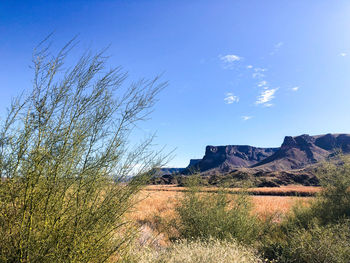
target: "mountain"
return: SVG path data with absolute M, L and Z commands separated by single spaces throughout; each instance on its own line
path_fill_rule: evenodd
M 305 168 L 306 166 L 324 161 L 329 157 L 333 155 L 338 151 L 341 151 L 345 154 L 350 153 L 350 134 L 331 134 L 312 136 L 305 134 L 296 137 L 286 136 L 281 146 L 277 152 L 258 163 L 252 166 L 265 171 L 286 171 Z
M 249 167 L 260 162 L 270 156 L 274 154 L 279 148 L 261 148 L 245 145 L 229 145 L 227 146 L 207 146 L 204 157 L 196 163 L 186 168 L 183 172 L 183 174 L 189 174 L 198 171 L 203 172 L 211 169 L 215 169 L 220 172 L 228 172 L 231 170 L 236 168 Z
M 329 134 L 312 136 L 304 134 L 299 136 L 286 136 L 281 146 L 277 148 L 263 148 L 245 145 L 207 146 L 203 158 L 191 160 L 189 166 L 177 171 L 171 175 L 165 171 L 164 181 L 158 177 L 157 181 L 161 183 L 181 183 L 182 179 L 191 174 L 200 172 L 203 178 L 206 178 L 208 184 L 218 184 L 222 182 L 242 180 L 249 178 L 259 186 L 277 186 L 283 184 L 296 184 L 315 185 L 319 183 L 315 172 L 318 165 L 322 162 L 327 160 L 339 152 L 346 154 L 350 154 L 350 134 Z
M 157 175 L 160 176 L 164 175 L 177 174 L 182 172 L 186 169 L 184 168 L 160 168 L 155 171 L 156 176 Z

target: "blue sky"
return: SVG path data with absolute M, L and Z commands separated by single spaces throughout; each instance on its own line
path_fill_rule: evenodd
M 156 144 L 170 150 L 176 148 L 175 157 L 168 166 L 186 166 L 191 158 L 202 158 L 206 145 L 247 144 L 258 146 L 279 146 L 286 135 L 319 134 L 331 132 L 350 133 L 350 1 L 297 0 L 293 1 L 273 0 L 211 1 L 156 1 L 152 0 L 144 1 L 19 1 L 1 0 L 0 5 L 0 102 L 3 111 L 14 96 L 31 87 L 32 72 L 29 68 L 33 46 L 54 30 L 55 45 L 62 45 L 74 36 L 79 33 L 80 49 L 90 48 L 96 50 L 109 45 L 110 64 L 123 66 L 129 73 L 131 79 L 150 78 L 163 72 L 163 80 L 169 81 L 169 85 L 160 96 L 151 120 L 139 126 L 132 138 L 136 140 L 157 131 Z

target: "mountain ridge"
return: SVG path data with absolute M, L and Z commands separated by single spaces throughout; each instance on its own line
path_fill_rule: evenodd
M 179 172 L 176 176 L 185 177 L 195 173 L 200 173 L 202 177 L 213 177 L 225 180 L 229 177 L 233 179 L 248 175 L 254 179 L 259 178 L 272 180 L 276 185 L 295 183 L 299 183 L 308 185 L 317 184 L 318 180 L 315 176 L 315 168 L 321 163 L 340 152 L 346 154 L 350 154 L 350 134 L 338 133 L 334 134 L 328 133 L 329 134 L 313 135 L 304 134 L 296 136 L 285 136 L 283 141 L 280 147 L 258 147 L 247 145 L 236 145 L 216 146 L 210 145 L 206 146 L 204 157 L 201 159 L 193 159 L 188 166 Z M 170 174 L 167 174 L 167 179 L 172 178 Z

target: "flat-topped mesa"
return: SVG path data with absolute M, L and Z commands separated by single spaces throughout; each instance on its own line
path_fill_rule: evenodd
M 226 146 L 207 146 L 206 149 L 205 155 L 203 159 L 208 158 L 220 158 L 224 159 L 229 158 L 234 156 L 246 161 L 251 162 L 258 162 L 269 156 L 275 152 L 278 148 L 263 148 L 255 147 L 247 145 L 228 145 Z
M 286 136 L 280 148 L 263 148 L 246 145 L 206 146 L 205 155 L 202 160 L 195 162 L 189 166 L 182 172 L 185 174 L 190 174 L 194 172 L 204 172 L 209 170 L 221 173 L 231 171 L 240 168 L 254 168 L 269 171 L 285 171 L 304 168 L 308 165 L 323 161 L 337 151 L 341 151 L 344 153 L 350 153 L 350 134 L 330 134 L 311 136 L 307 134 L 297 136 Z
M 195 165 L 203 159 L 190 159 L 190 162 L 188 166 L 187 167 L 187 168 L 192 166 Z
M 315 169 L 321 162 L 329 160 L 341 151 L 344 154 L 350 154 L 350 134 L 327 134 L 311 136 L 306 134 L 298 136 L 286 136 L 280 148 L 263 148 L 246 145 L 206 146 L 205 153 L 203 159 L 194 159 L 190 161 L 190 165 L 182 171 L 181 169 L 176 171 L 173 170 L 163 171 L 168 173 L 175 172 L 177 176 L 188 175 L 200 172 L 204 178 L 208 178 L 208 184 L 216 184 L 221 180 L 226 183 L 226 180 L 231 178 L 237 179 L 242 178 L 247 175 L 253 176 L 262 183 L 258 185 L 266 186 L 266 182 L 276 185 L 296 184 L 313 185 L 318 185 L 317 173 L 315 175 Z M 177 178 L 169 176 L 163 178 L 161 182 L 181 182 Z
M 276 152 L 279 148 L 263 148 L 255 147 L 247 145 L 238 145 L 216 146 L 212 146 L 210 145 L 206 147 L 205 155 L 202 160 L 201 160 L 184 171 L 185 174 L 196 172 L 203 172 L 211 169 L 216 168 L 221 172 L 228 171 L 237 168 L 248 167 L 261 161 Z

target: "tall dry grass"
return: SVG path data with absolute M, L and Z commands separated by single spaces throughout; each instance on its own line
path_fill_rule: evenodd
M 176 218 L 175 208 L 181 198 L 183 198 L 184 192 L 173 186 L 149 186 L 140 192 L 137 197 L 137 204 L 128 216 L 131 221 L 136 222 L 141 226 L 140 231 L 140 236 L 139 241 L 143 244 L 151 244 L 157 247 L 166 247 L 170 245 L 169 237 L 159 228 L 159 219 L 165 219 L 169 221 Z M 315 198 L 309 197 L 281 196 L 252 196 L 251 199 L 253 206 L 253 212 L 261 218 L 270 218 L 272 215 L 275 222 L 280 222 L 296 203 L 305 206 Z M 163 189 L 158 191 L 155 189 Z
M 129 218 L 140 223 L 152 223 L 153 217 L 156 215 L 162 217 L 175 217 L 175 207 L 179 199 L 183 197 L 183 192 L 173 190 L 169 191 L 143 190 L 138 194 L 138 202 L 133 211 L 129 214 Z M 274 214 L 278 214 L 282 216 L 289 212 L 292 206 L 299 202 L 306 205 L 309 201 L 313 199 L 312 197 L 277 196 L 252 196 L 253 208 L 253 212 L 260 216 L 264 216 Z
M 230 242 L 211 239 L 205 242 L 201 241 L 190 241 L 184 240 L 180 242 L 176 242 L 166 249 L 144 249 L 134 249 L 127 261 L 131 263 L 161 263 L 165 262 L 170 263 L 196 263 L 200 262 L 213 263 L 256 263 L 263 262 L 257 255 L 254 250 L 241 245 L 233 241 Z

